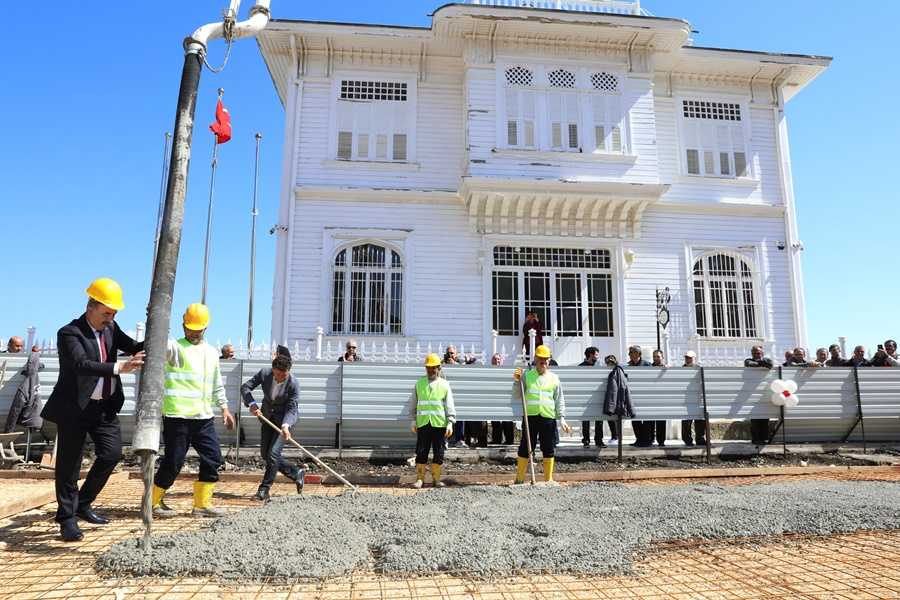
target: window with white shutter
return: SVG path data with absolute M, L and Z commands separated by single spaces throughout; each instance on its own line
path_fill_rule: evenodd
M 560 152 L 593 152 L 623 154 L 627 152 L 626 117 L 622 100 L 622 75 L 611 72 L 537 65 L 533 67 L 518 65 L 499 70 L 498 89 L 504 101 L 501 109 L 499 143 L 508 148 L 541 150 Z
M 621 154 L 625 152 L 623 137 L 624 115 L 622 109 L 621 94 L 619 77 L 611 73 L 605 72 L 596 72 L 591 75 L 592 92 L 590 96 L 594 135 L 594 152 Z
M 532 70 L 522 67 L 514 67 L 506 70 L 505 74 L 506 84 L 506 141 L 508 146 L 514 148 L 535 148 L 536 112 L 536 95 L 533 89 L 534 77 Z
M 744 129 L 745 125 L 740 104 L 700 100 L 683 100 L 681 120 L 682 148 L 687 174 L 726 178 L 749 177 L 748 155 Z
M 414 90 L 412 83 L 401 81 L 376 81 L 341 79 L 336 97 L 336 141 L 336 158 L 340 160 L 366 160 L 400 162 L 411 160 L 410 142 L 415 122 L 414 104 L 411 100 Z

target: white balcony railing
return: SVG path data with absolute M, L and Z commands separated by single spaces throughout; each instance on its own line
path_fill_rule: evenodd
M 487 6 L 499 6 L 558 10 L 593 13 L 604 13 L 628 15 L 650 15 L 647 11 L 641 9 L 640 0 L 468 0 L 469 4 Z

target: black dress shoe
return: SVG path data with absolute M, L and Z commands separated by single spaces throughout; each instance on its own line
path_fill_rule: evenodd
M 302 494 L 305 483 L 305 469 L 300 468 L 298 471 L 297 478 L 295 482 L 297 491 L 298 494 Z
M 60 531 L 63 541 L 72 542 L 81 541 L 83 538 L 83 534 L 76 522 L 73 520 L 60 524 Z
M 260 487 L 253 498 L 253 499 L 262 502 L 266 502 L 270 499 L 269 489 Z
M 92 508 L 86 507 L 78 510 L 76 513 L 77 517 L 91 524 L 104 525 L 110 523 L 109 519 L 94 512 Z

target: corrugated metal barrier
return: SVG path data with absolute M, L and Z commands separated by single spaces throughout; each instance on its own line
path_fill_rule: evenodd
M 900 369 L 872 368 L 857 371 L 850 369 L 784 369 L 709 368 L 626 369 L 636 418 L 648 420 L 703 418 L 704 405 L 711 419 L 738 420 L 753 418 L 779 419 L 780 409 L 770 402 L 769 384 L 778 377 L 798 383 L 799 406 L 785 410 L 784 437 L 789 442 L 863 440 L 863 429 L 868 442 L 900 441 Z M 409 400 L 416 380 L 424 374 L 422 366 L 366 363 L 318 363 L 295 363 L 293 373 L 301 383 L 300 419 L 294 433 L 301 443 L 325 446 L 389 447 L 414 445 Z M 444 374 L 453 387 L 459 421 L 515 420 L 521 418 L 521 403 L 513 397 L 512 367 L 445 367 Z M 554 369 L 564 384 L 568 421 L 609 419 L 602 414 L 608 368 L 562 367 Z M 240 384 L 268 364 L 264 361 L 222 361 L 222 369 L 231 411 L 238 414 Z M 16 388 L 23 377 L 19 373 L 25 361 L 25 356 L 0 356 L 0 367 L 6 361 L 6 375 L 0 393 L 0 418 L 4 423 Z M 121 416 L 124 440 L 132 439 L 137 377 L 128 374 L 122 378 L 126 400 Z M 58 376 L 58 358 L 44 358 L 41 374 L 42 398 L 47 398 Z M 260 427 L 244 408 L 240 408 L 245 438 L 241 445 L 258 446 Z M 228 432 L 219 424 L 222 444 L 233 445 L 237 442 L 236 432 Z M 262 397 L 258 389 L 253 396 Z

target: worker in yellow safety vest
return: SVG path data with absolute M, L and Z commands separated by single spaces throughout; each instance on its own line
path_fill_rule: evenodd
M 426 376 L 418 380 L 411 394 L 409 404 L 409 413 L 415 415 L 411 430 L 417 434 L 416 457 L 416 471 L 417 477 L 414 487 L 421 488 L 424 484 L 426 467 L 430 448 L 433 452 L 433 461 L 431 470 L 434 487 L 444 487 L 441 477 L 445 446 L 445 439 L 452 435 L 455 421 L 455 410 L 452 391 L 449 382 L 441 376 L 441 360 L 437 354 L 429 354 L 425 359 Z
M 188 307 L 183 318 L 184 337 L 169 344 L 165 366 L 165 385 L 163 405 L 163 436 L 165 452 L 154 481 L 153 494 L 153 514 L 158 517 L 174 516 L 175 512 L 164 503 L 164 495 L 174 482 L 184 464 L 188 447 L 192 445 L 200 458 L 199 480 L 194 483 L 194 495 L 193 516 L 216 517 L 224 515 L 226 511 L 212 506 L 212 496 L 219 469 L 223 462 L 219 441 L 214 422 L 214 409 L 221 409 L 225 427 L 232 430 L 236 422 L 228 408 L 219 362 L 219 353 L 215 348 L 204 341 L 204 333 L 210 322 L 210 311 L 204 304 L 196 303 Z
M 536 347 L 534 368 L 524 372 L 520 367 L 514 371 L 514 397 L 522 401 L 522 386 L 524 390 L 528 428 L 530 432 L 530 441 L 532 450 L 539 441 L 543 459 L 544 480 L 552 483 L 555 463 L 555 449 L 557 441 L 557 418 L 565 432 L 570 433 L 571 427 L 565 422 L 565 404 L 563 390 L 558 376 L 550 371 L 549 364 L 551 357 L 551 351 L 545 344 Z M 523 434 L 518 451 L 517 468 L 515 483 L 519 484 L 523 483 L 529 462 L 527 439 Z M 524 387 L 519 383 L 524 376 Z

